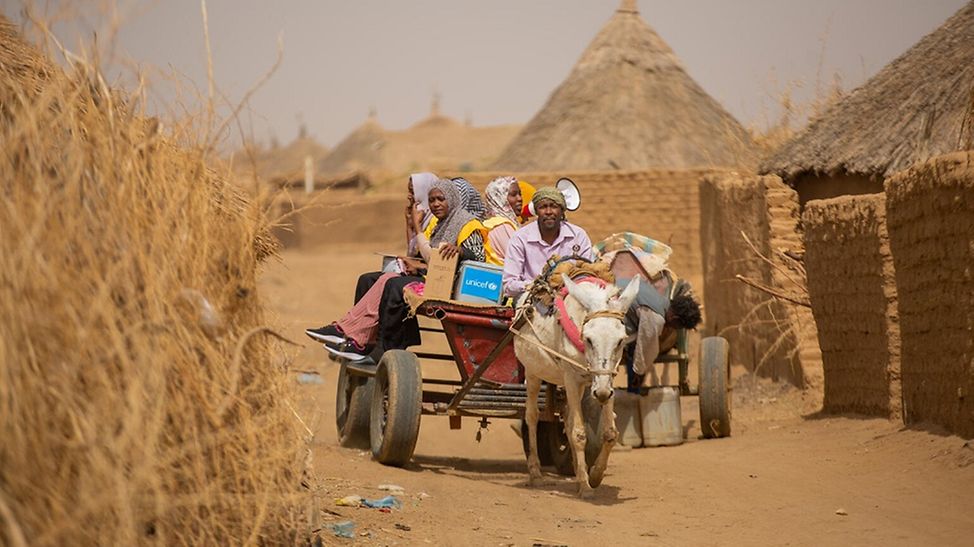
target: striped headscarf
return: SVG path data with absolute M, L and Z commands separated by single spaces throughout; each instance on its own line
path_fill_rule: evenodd
M 434 249 L 441 243 L 459 244 L 458 239 L 461 229 L 469 222 L 476 219 L 473 214 L 463 207 L 460 193 L 454 180 L 446 179 L 438 179 L 429 190 L 439 190 L 445 196 L 449 211 L 447 217 L 438 221 L 430 237 L 430 244 Z
M 478 219 L 483 220 L 486 215 L 486 210 L 478 191 L 465 178 L 459 177 L 451 179 L 455 184 L 459 194 L 462 208 L 465 209 Z
M 518 215 L 519 211 L 514 211 L 508 200 L 508 196 L 511 186 L 518 184 L 517 180 L 514 176 L 498 177 L 491 181 L 487 186 L 485 191 L 486 205 L 488 217 L 498 216 L 511 220 L 518 226 Z

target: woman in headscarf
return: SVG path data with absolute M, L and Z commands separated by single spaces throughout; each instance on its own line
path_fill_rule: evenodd
M 421 342 L 416 317 L 408 318 L 408 307 L 403 296 L 403 288 L 411 283 L 424 281 L 421 275 L 389 275 L 384 276 L 336 323 L 315 330 L 316 337 L 309 332 L 309 336 L 336 345 L 337 349 L 327 346 L 334 353 L 350 359 L 365 358 L 370 344 L 375 343 L 377 356 L 387 349 L 403 349 Z M 462 260 L 485 261 L 485 227 L 471 213 L 462 208 L 459 194 L 452 180 L 440 179 L 432 184 L 427 196 L 430 210 L 436 222 L 430 222 L 424 233 L 419 215 L 414 215 L 412 219 L 418 251 L 427 262 L 433 252 L 438 252 L 444 259 L 459 255 Z
M 482 261 L 486 260 L 484 232 L 485 227 L 475 215 L 464 207 L 461 195 L 453 180 L 441 179 L 431 185 L 428 196 L 429 207 L 435 219 L 423 230 L 415 216 L 413 229 L 417 232 L 417 248 L 427 262 L 433 248 L 440 248 L 443 258 L 450 258 L 459 253 L 461 260 L 471 260 Z
M 478 191 L 464 177 L 456 177 L 452 179 L 459 193 L 461 206 L 472 214 L 478 219 L 483 220 L 487 213 Z
M 429 209 L 428 194 L 431 187 L 439 178 L 434 174 L 427 172 L 411 174 L 408 185 L 407 204 L 405 213 L 407 241 L 407 256 L 415 256 L 416 251 L 415 240 L 417 234 L 415 228 L 417 217 L 421 228 L 418 233 L 422 233 L 434 217 Z
M 510 238 L 519 227 L 519 214 L 523 207 L 521 188 L 515 177 L 508 176 L 494 179 L 486 187 L 485 194 L 488 217 L 483 223 L 488 230 L 487 251 L 487 261 L 494 264 L 502 265 Z
M 424 234 L 417 236 L 417 248 L 427 261 L 434 251 L 447 260 L 459 254 L 460 260 L 486 261 L 485 239 L 486 228 L 471 212 L 463 208 L 462 199 L 455 183 L 449 179 L 440 179 L 432 185 L 428 195 L 430 209 L 435 218 Z M 405 286 L 417 281 L 423 281 L 422 277 L 402 276 L 388 282 L 382 294 L 376 341 L 377 355 L 389 349 L 403 349 L 421 343 L 417 319 L 408 315 L 409 308 L 402 293 Z M 419 231 L 418 222 L 414 228 Z
M 341 343 L 346 340 L 345 330 L 355 331 L 357 324 L 375 324 L 379 300 L 386 282 L 401 274 L 397 272 L 388 272 L 376 271 L 362 274 L 358 278 L 354 300 L 356 306 L 340 321 L 317 328 L 309 328 L 305 331 L 308 336 L 320 342 Z M 410 175 L 407 185 L 407 203 L 405 207 L 405 232 L 407 244 L 407 257 L 420 257 L 416 244 L 418 235 L 429 227 L 435 218 L 430 211 L 428 201 L 429 190 L 439 178 L 434 174 L 427 171 Z M 367 338 L 365 334 L 359 333 L 354 339 Z M 362 302 L 371 291 L 370 299 Z

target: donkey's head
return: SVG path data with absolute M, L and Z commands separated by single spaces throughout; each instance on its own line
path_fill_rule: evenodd
M 613 395 L 613 374 L 621 359 L 625 340 L 627 336 L 623 318 L 636 296 L 639 286 L 639 276 L 634 277 L 620 294 L 615 286 L 601 287 L 595 284 L 578 284 L 562 273 L 564 284 L 569 294 L 585 309 L 585 316 L 579 324 L 585 348 L 584 352 L 587 363 L 592 374 L 592 395 L 601 403 L 605 403 Z

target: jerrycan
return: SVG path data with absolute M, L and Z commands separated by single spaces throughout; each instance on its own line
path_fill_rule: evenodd
M 684 443 L 679 388 L 671 386 L 655 386 L 649 388 L 647 394 L 639 397 L 639 409 L 641 416 L 641 423 L 642 437 L 644 446 L 672 446 Z
M 613 409 L 616 416 L 615 421 L 616 427 L 619 432 L 619 444 L 633 448 L 637 448 L 643 445 L 643 437 L 641 428 L 640 397 L 638 393 L 630 393 L 624 389 L 616 388 L 613 400 Z

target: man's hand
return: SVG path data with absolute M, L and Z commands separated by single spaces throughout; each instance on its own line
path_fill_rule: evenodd
M 439 253 L 442 258 L 448 260 L 452 258 L 460 253 L 460 249 L 454 244 L 447 243 L 443 243 L 439 248 Z

